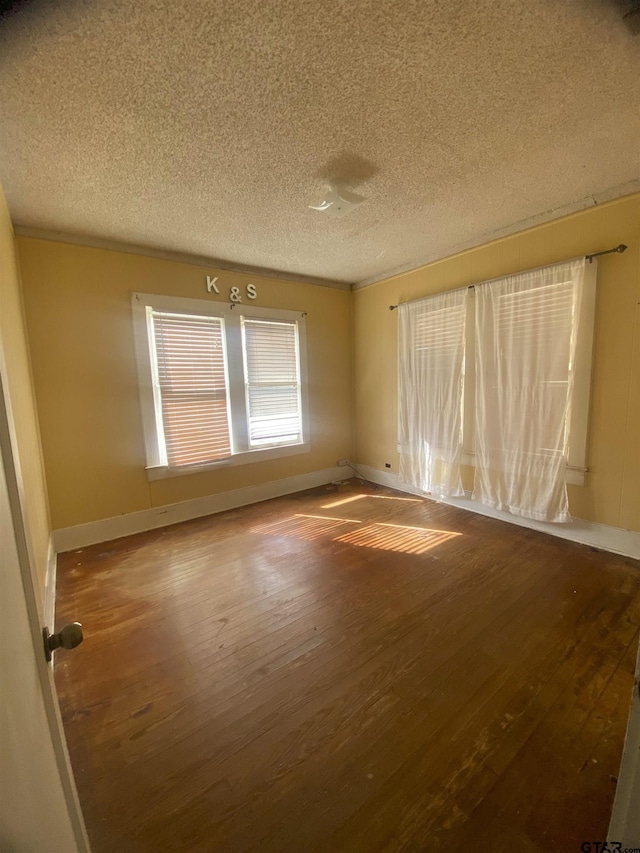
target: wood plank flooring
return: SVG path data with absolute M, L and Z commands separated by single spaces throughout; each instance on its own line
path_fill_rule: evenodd
M 605 840 L 629 710 L 640 619 L 640 569 L 638 563 L 444 505 L 352 480 L 59 556 L 57 624 L 76 619 L 84 623 L 85 643 L 73 652 L 57 652 L 55 673 L 70 752 L 94 853 L 364 851 L 522 851 L 528 853 L 578 851 L 583 841 Z

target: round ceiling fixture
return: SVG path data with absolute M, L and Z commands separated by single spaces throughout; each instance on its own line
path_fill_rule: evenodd
M 345 216 L 366 200 L 365 198 L 347 190 L 339 184 L 333 184 L 325 195 L 325 199 L 318 205 L 309 205 L 309 208 L 336 217 L 340 217 Z

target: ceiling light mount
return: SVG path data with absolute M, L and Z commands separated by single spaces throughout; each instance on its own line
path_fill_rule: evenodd
M 328 190 L 323 201 L 318 205 L 309 205 L 310 209 L 318 211 L 334 217 L 342 217 L 348 214 L 365 201 L 365 198 L 349 191 L 340 184 L 335 183 Z

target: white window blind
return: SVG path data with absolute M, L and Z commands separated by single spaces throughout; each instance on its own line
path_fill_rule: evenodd
M 242 317 L 242 328 L 249 446 L 252 448 L 298 442 L 302 441 L 302 426 L 297 324 Z
M 439 496 L 458 496 L 464 494 L 460 477 L 462 398 L 466 305 L 467 291 L 455 291 L 399 305 L 399 402 L 400 480 L 425 492 Z
M 495 314 L 495 335 L 508 348 L 509 356 L 498 361 L 497 370 L 503 387 L 512 386 L 519 395 L 535 396 L 536 403 L 529 415 L 533 422 L 520 423 L 521 431 L 513 430 L 502 436 L 506 448 L 545 455 L 565 455 L 567 439 L 567 393 L 571 370 L 571 346 L 573 338 L 574 298 L 574 281 L 570 280 L 546 285 L 521 292 L 503 294 L 499 299 Z
M 223 319 L 201 316 L 177 315 L 152 311 L 153 335 L 157 370 L 154 384 L 166 451 L 166 461 L 169 467 L 199 464 L 231 456 Z

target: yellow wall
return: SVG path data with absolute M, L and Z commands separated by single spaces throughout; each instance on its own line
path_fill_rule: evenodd
M 0 338 L 6 366 L 8 390 L 16 431 L 19 461 L 23 480 L 24 496 L 24 508 L 41 595 L 40 604 L 43 604 L 49 540 L 50 535 L 46 491 L 38 431 L 38 424 L 31 377 L 31 373 L 13 231 L 3 194 L 0 187 Z
M 397 471 L 396 429 L 397 407 L 397 312 L 389 312 L 389 305 L 448 290 L 625 243 L 630 248 L 623 254 L 604 256 L 599 263 L 588 466 L 590 470 L 585 487 L 569 486 L 570 509 L 575 517 L 640 531 L 640 195 L 635 195 L 514 235 L 354 292 L 354 368 L 356 459 L 362 464 L 384 470 L 387 461 Z M 472 471 L 465 471 L 465 487 L 471 486 Z
M 21 237 L 17 239 L 53 527 L 60 528 L 334 466 L 338 458 L 353 456 L 352 434 L 357 437 L 355 459 L 384 471 L 386 461 L 397 471 L 396 412 L 397 315 L 387 309 L 389 305 L 626 242 L 628 252 L 600 259 L 587 482 L 584 487 L 569 486 L 571 511 L 577 517 L 640 531 L 640 195 L 635 195 L 532 229 L 350 293 L 336 289 L 222 271 L 131 254 Z M 152 482 L 146 479 L 129 295 L 132 290 L 226 301 L 225 288 L 251 281 L 258 287 L 260 306 L 307 311 L 312 447 L 310 454 Z M 3 321 L 13 351 L 22 349 L 14 379 L 16 397 L 23 422 L 33 410 L 24 341 L 14 321 Z M 17 279 L 11 253 L 10 225 L 4 210 L 3 299 L 12 301 L 2 315 L 19 318 Z M 36 461 L 37 434 L 33 423 L 23 429 L 35 492 L 43 485 Z M 205 294 L 205 273 L 218 274 L 225 289 L 219 297 Z M 37 529 L 47 531 L 45 502 L 41 498 L 32 510 Z M 465 471 L 465 486 L 471 486 L 472 471 Z
M 352 456 L 351 293 L 338 289 L 203 268 L 199 266 L 113 251 L 22 237 L 17 238 L 52 519 L 52 526 L 56 529 L 336 466 L 338 458 Z M 286 458 L 148 482 L 138 392 L 130 297 L 132 291 L 227 301 L 229 285 L 242 288 L 251 281 L 258 289 L 257 306 L 306 311 L 311 444 L 311 453 Z M 220 297 L 206 292 L 205 275 L 219 275 Z

